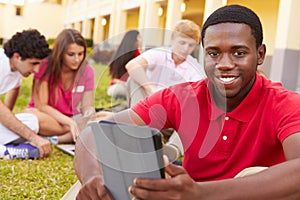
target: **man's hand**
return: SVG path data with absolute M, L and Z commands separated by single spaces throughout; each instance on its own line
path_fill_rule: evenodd
M 39 149 L 40 155 L 41 158 L 48 157 L 50 154 L 51 150 L 51 146 L 49 141 L 37 135 L 34 135 L 34 137 L 30 138 L 29 143 L 30 141 L 30 145 L 31 144 Z
M 72 119 L 71 118 L 69 125 L 71 134 L 72 134 L 73 141 L 76 142 L 78 136 L 80 132 L 80 130 L 78 124 Z
M 129 192 L 137 199 L 142 199 L 144 200 L 149 199 L 153 200 L 156 199 L 160 200 L 171 199 L 197 199 L 197 184 L 187 173 L 182 167 L 170 164 L 165 167 L 165 171 L 170 175 L 170 178 L 164 179 L 154 179 L 138 178 L 134 180 L 134 185 L 129 188 Z
M 89 199 L 94 200 L 98 199 L 101 200 L 113 200 L 113 198 L 110 193 L 103 184 L 103 181 L 101 177 L 95 177 L 91 179 L 84 184 L 77 195 L 76 200 L 87 200 Z
M 76 143 L 74 163 L 74 168 L 77 175 L 82 185 L 82 187 L 77 195 L 77 200 L 99 199 L 108 200 L 113 200 L 113 199 L 109 191 L 105 188 L 102 173 L 101 167 L 97 159 L 97 150 L 91 127 L 88 126 L 81 132 Z

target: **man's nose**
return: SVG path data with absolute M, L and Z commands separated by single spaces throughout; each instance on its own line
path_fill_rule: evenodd
M 225 70 L 232 69 L 234 66 L 233 60 L 232 60 L 230 55 L 226 54 L 222 54 L 216 64 L 216 68 L 220 70 Z
M 185 44 L 184 46 L 183 44 L 183 50 L 186 52 L 190 50 L 190 48 L 189 44 Z
M 34 66 L 33 71 L 34 73 L 38 73 L 39 71 L 39 66 L 41 65 L 37 64 L 35 65 Z

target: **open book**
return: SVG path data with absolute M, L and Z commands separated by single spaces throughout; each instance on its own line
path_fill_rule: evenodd
M 139 126 L 116 123 L 105 121 L 101 121 L 99 122 L 92 122 L 90 125 L 95 138 L 96 144 L 103 173 L 105 184 L 113 196 L 115 200 L 129 200 L 133 197 L 128 192 L 128 187 L 133 184 L 133 180 L 137 177 L 152 178 L 164 178 L 164 166 L 163 159 L 161 134 L 158 130 L 149 128 L 148 126 Z

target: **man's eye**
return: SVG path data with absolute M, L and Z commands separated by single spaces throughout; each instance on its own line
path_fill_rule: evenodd
M 234 51 L 234 56 L 241 56 L 245 55 L 245 52 L 241 51 L 236 51 L 235 53 Z
M 215 57 L 219 55 L 219 53 L 217 52 L 209 52 L 208 55 L 212 56 L 210 57 Z
M 192 48 L 196 46 L 198 44 L 189 44 L 189 47 Z

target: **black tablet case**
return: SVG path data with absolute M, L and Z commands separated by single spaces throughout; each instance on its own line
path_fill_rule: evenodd
M 115 200 L 129 200 L 133 197 L 128 192 L 128 187 L 133 184 L 133 180 L 137 177 L 152 178 L 164 178 L 164 170 L 161 135 L 159 131 L 146 126 L 139 126 L 116 123 L 105 121 L 98 122 L 94 122 L 90 124 L 95 138 L 100 161 L 102 168 L 105 185 L 109 190 L 113 196 Z

